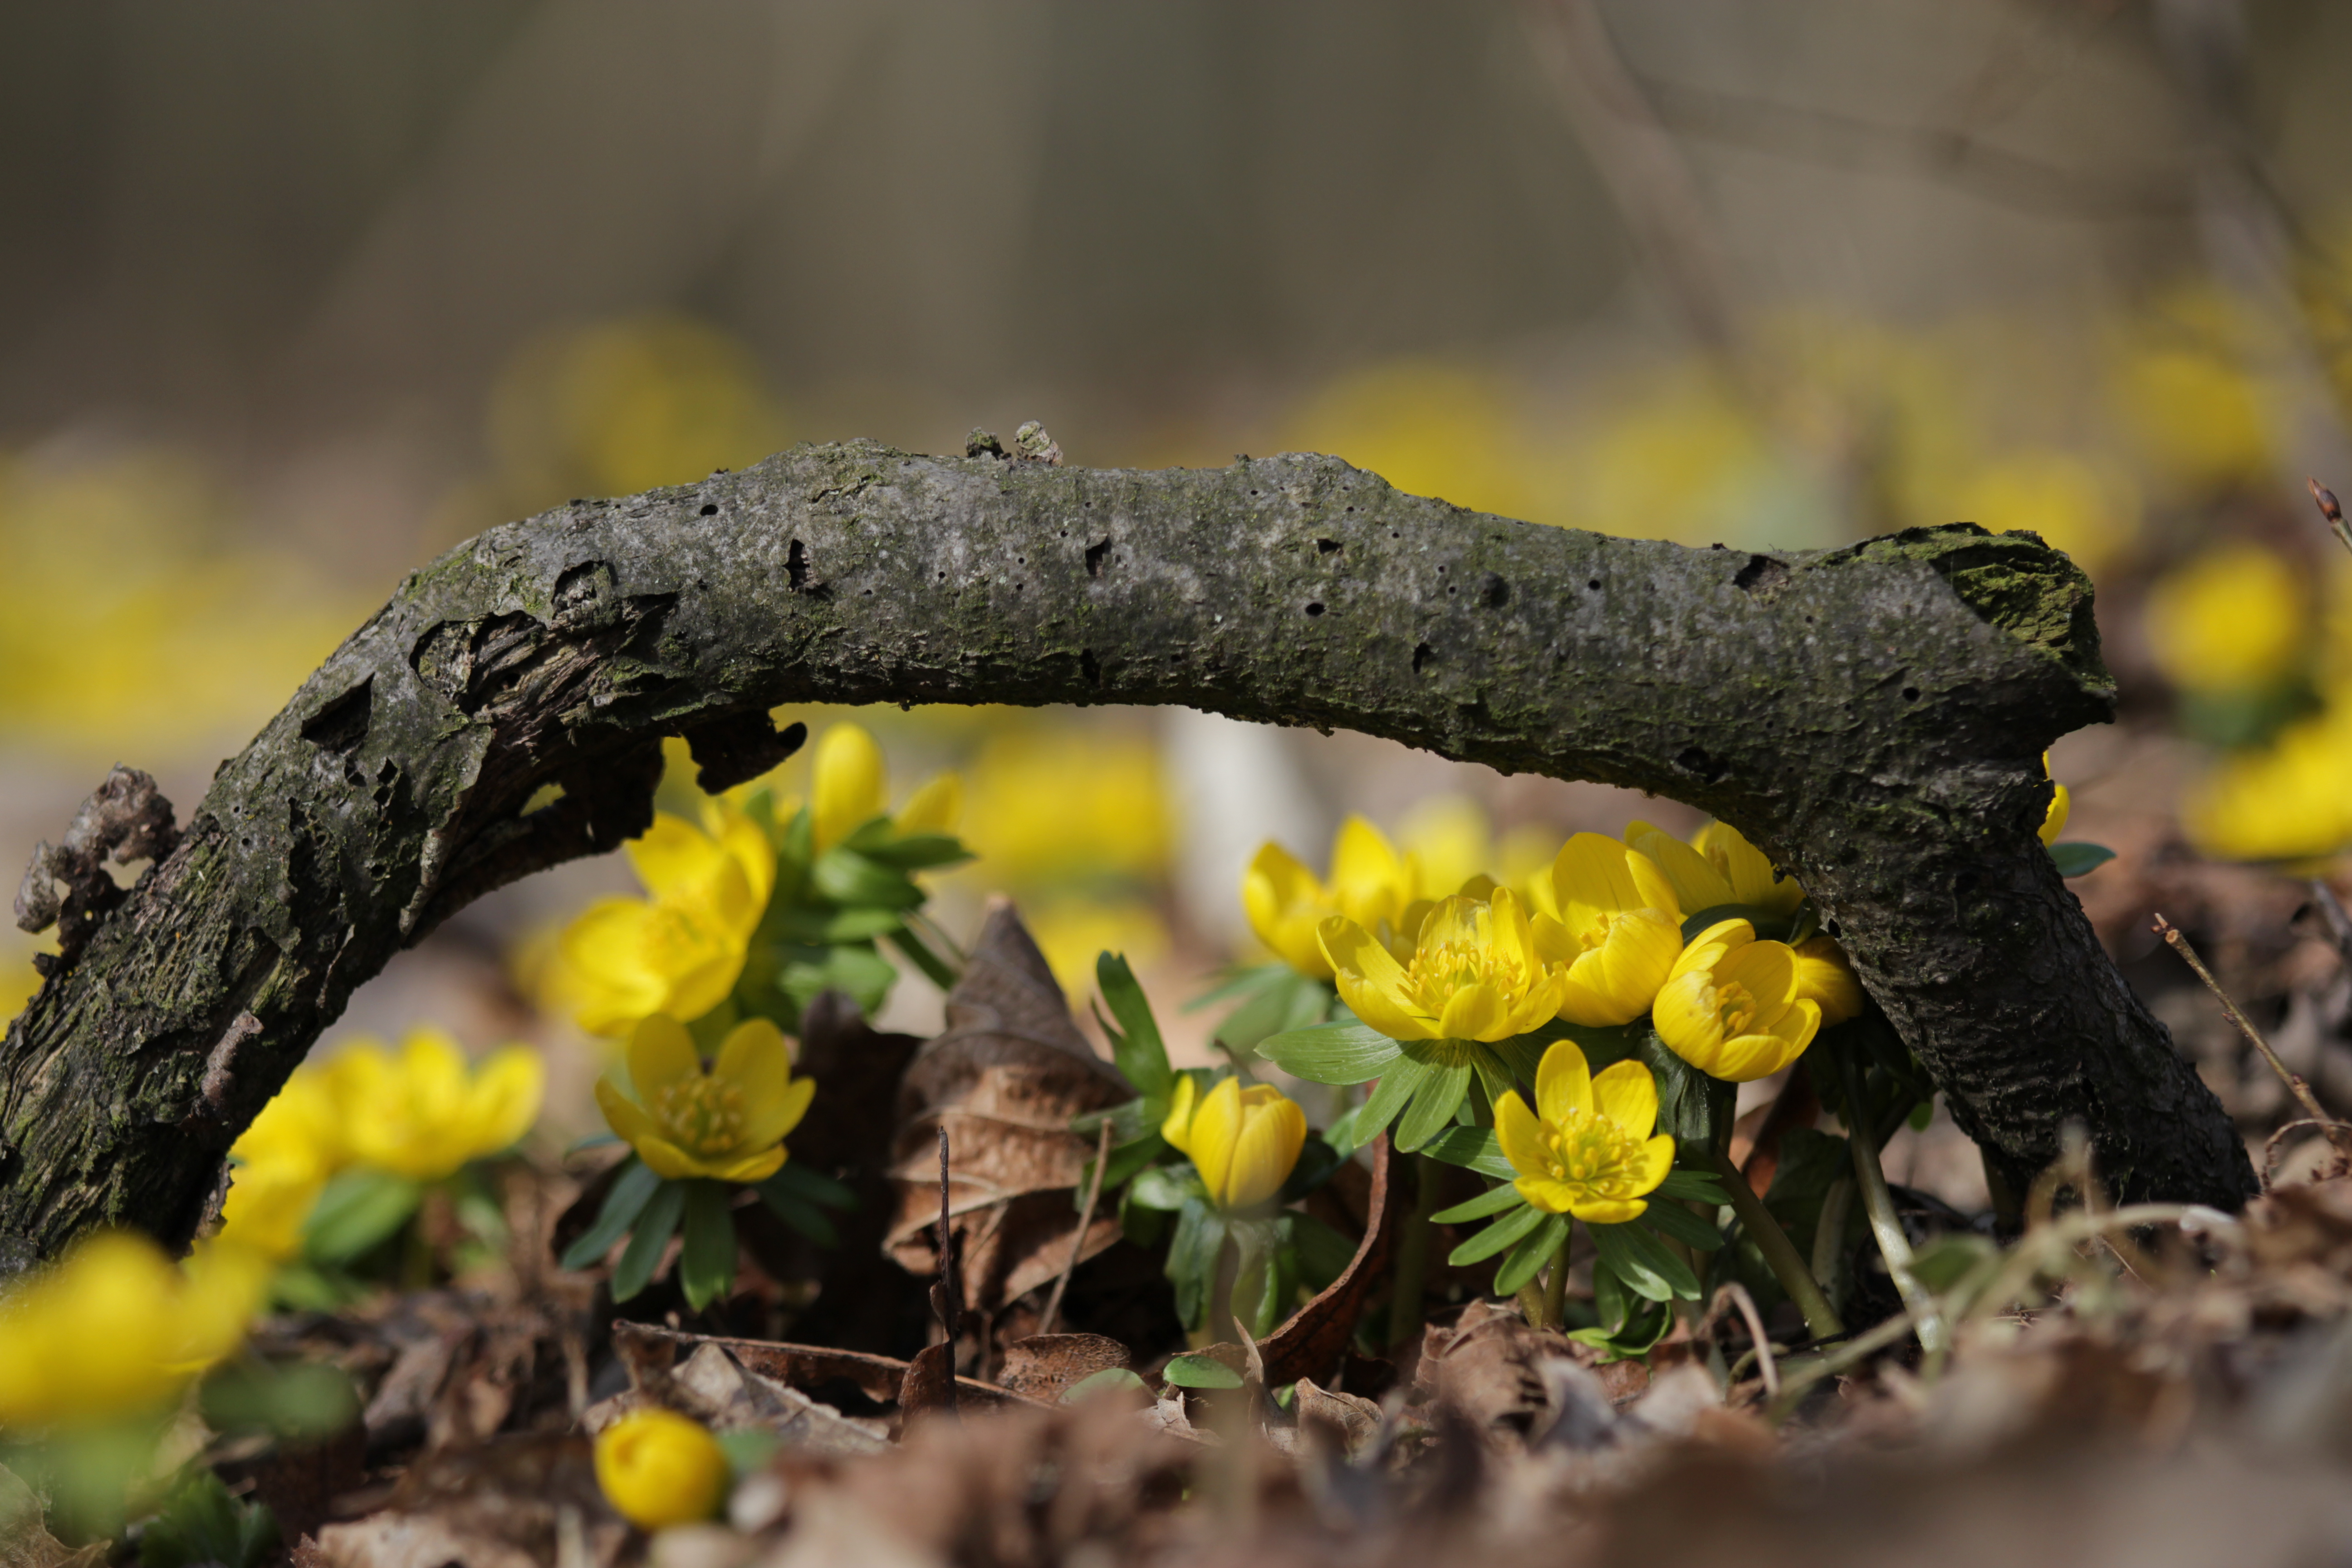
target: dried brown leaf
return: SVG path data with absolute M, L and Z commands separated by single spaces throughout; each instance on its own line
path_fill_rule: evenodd
M 1384 1133 L 1375 1141 L 1364 1232 L 1357 1254 L 1341 1276 L 1276 1330 L 1260 1347 L 1269 1386 L 1312 1376 L 1331 1377 L 1343 1366 L 1366 1296 L 1384 1276 L 1401 1207 L 1391 1201 L 1392 1157 L 1388 1136 Z
M 1085 1332 L 1032 1336 L 1006 1344 L 997 1380 L 1002 1386 L 1045 1403 L 1056 1401 L 1069 1387 L 1097 1372 L 1129 1366 L 1134 1359 L 1127 1345 L 1106 1336 Z
M 605 1505 L 594 1479 L 590 1444 L 585 1436 L 536 1435 L 504 1438 L 476 1448 L 425 1456 L 406 1472 L 384 1510 L 355 1521 L 325 1525 L 316 1535 L 318 1558 L 333 1568 L 441 1568 L 453 1562 L 473 1568 L 534 1568 L 561 1560 L 605 1568 L 616 1561 L 629 1532 Z
M 947 997 L 948 1029 L 923 1047 L 907 1071 L 901 1088 L 892 1170 L 898 1206 L 887 1240 L 890 1255 L 912 1275 L 937 1274 L 937 1131 L 946 1126 L 952 1146 L 949 1207 L 962 1237 L 961 1271 L 964 1307 L 986 1314 L 1056 1277 L 1068 1263 L 1077 1218 L 1074 1195 L 1093 1144 L 1067 1130 L 1071 1117 L 1129 1100 L 1136 1092 L 1079 1033 L 1045 961 L 1009 904 L 992 907 L 962 978 Z M 1081 1261 L 1113 1245 L 1121 1235 L 1115 1215 L 1104 1214 L 1090 1226 L 1078 1254 Z

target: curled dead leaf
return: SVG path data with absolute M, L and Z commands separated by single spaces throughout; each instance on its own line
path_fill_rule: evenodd
M 1055 1278 L 1069 1261 L 1077 1216 L 1074 1194 L 1093 1145 L 1067 1130 L 1071 1117 L 1128 1101 L 1136 1092 L 1080 1034 L 1043 957 L 1008 903 L 992 907 L 962 978 L 946 997 L 947 1029 L 919 1051 L 901 1084 L 892 1172 L 898 1205 L 886 1242 L 890 1254 L 908 1272 L 927 1277 L 938 1273 L 936 1226 L 940 1212 L 935 1146 L 943 1125 L 952 1144 L 949 1209 L 962 1237 L 961 1271 L 964 1308 L 987 1314 Z M 1081 1262 L 1116 1243 L 1121 1234 L 1115 1215 L 1105 1212 L 1091 1224 L 1077 1254 Z

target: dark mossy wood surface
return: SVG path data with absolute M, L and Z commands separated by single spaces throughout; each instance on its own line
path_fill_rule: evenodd
M 572 506 L 486 532 L 409 577 L 215 781 L 179 843 L 9 1028 L 0 1067 L 0 1272 L 49 1254 L 86 1226 L 114 1220 L 184 1242 L 220 1185 L 225 1151 L 360 984 L 467 900 L 547 864 L 610 848 L 648 824 L 661 736 L 684 733 L 716 784 L 751 775 L 780 753 L 765 715 L 790 702 L 1180 703 L 1262 721 L 1355 729 L 1495 767 L 1625 784 L 1685 801 L 1732 822 L 1804 879 L 1874 994 L 1946 1089 L 1957 1116 L 2020 1188 L 2080 1121 L 2120 1196 L 2238 1204 L 2254 1183 L 2228 1120 L 2108 961 L 2032 832 L 2050 795 L 2038 758 L 2053 738 L 2111 712 L 2087 580 L 2034 538 L 1954 525 L 1826 552 L 1751 555 L 1528 525 L 1404 494 L 1333 458 L 1291 455 L 1212 470 L 1098 471 L 989 458 L 930 458 L 850 442 L 799 448 L 699 485 Z M 563 797 L 526 816 L 522 805 L 551 781 Z

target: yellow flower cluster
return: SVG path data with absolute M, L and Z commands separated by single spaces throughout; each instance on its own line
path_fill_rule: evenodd
M 59 1263 L 0 1296 L 0 1431 L 14 1436 L 63 1426 L 96 1423 L 152 1411 L 169 1403 L 192 1379 L 235 1350 L 260 1303 L 272 1267 L 268 1257 L 222 1241 L 200 1247 L 184 1268 L 173 1264 L 151 1240 L 127 1232 L 101 1232 L 79 1242 Z
M 685 1026 L 666 1015 L 642 1019 L 632 1034 L 625 1057 L 632 1095 L 608 1078 L 597 1081 L 595 1095 L 609 1125 L 656 1173 L 667 1179 L 707 1178 L 736 1183 L 761 1182 L 782 1167 L 787 1156 L 782 1141 L 803 1121 L 816 1087 L 813 1079 L 793 1079 L 790 1049 L 774 1023 L 757 1018 L 738 1025 L 722 1042 L 716 1062 L 707 1071 Z
M 551 998 L 590 1034 L 619 1037 L 656 1013 L 690 1023 L 719 1006 L 737 989 L 775 889 L 777 847 L 740 803 L 754 784 L 701 802 L 699 825 L 670 813 L 659 813 L 646 833 L 624 847 L 647 896 L 602 899 L 583 911 L 562 932 L 549 984 Z M 951 833 L 961 808 L 961 784 L 955 773 L 940 774 L 922 786 L 894 816 L 888 811 L 887 768 L 879 746 L 863 727 L 844 723 L 830 727 L 815 748 L 809 808 L 814 852 L 821 856 L 869 823 L 886 816 L 899 834 Z M 775 820 L 788 825 L 802 808 L 797 797 L 778 802 Z
M 1303 1149 L 1307 1129 L 1304 1110 L 1276 1089 L 1263 1084 L 1244 1088 L 1237 1078 L 1225 1078 L 1205 1095 L 1200 1094 L 1193 1078 L 1179 1078 L 1169 1113 L 1160 1131 L 1164 1140 L 1192 1160 L 1213 1204 L 1227 1211 L 1245 1210 L 1274 1197 L 1286 1182 Z
M 500 1048 L 472 1068 L 455 1040 L 439 1029 L 422 1027 L 410 1031 L 397 1055 L 375 1041 L 358 1041 L 324 1064 L 300 1066 L 230 1151 L 236 1163 L 223 1213 L 223 1237 L 280 1259 L 299 1251 L 303 1224 L 326 1181 L 344 1168 L 367 1166 L 425 1184 L 446 1178 L 470 1161 L 505 1151 L 526 1133 L 538 1115 L 544 1093 L 544 1067 L 536 1052 L 519 1045 Z
M 1418 906 L 1409 902 L 1411 868 L 1369 826 L 1351 819 L 1335 849 L 1333 887 L 1325 887 L 1275 845 L 1263 849 L 1244 883 L 1244 897 L 1259 934 L 1308 974 L 1329 973 L 1341 999 L 1360 1020 L 1391 1038 L 1495 1042 L 1527 1033 L 1555 1017 L 1587 1026 L 1619 1026 L 1651 1013 L 1664 1042 L 1703 1070 L 1736 1081 L 1767 1075 L 1796 1058 L 1822 1023 L 1840 1023 L 1862 1011 L 1863 994 L 1850 963 L 1833 941 L 1815 935 L 1799 948 L 1759 940 L 1748 918 L 1721 919 L 1687 942 L 1681 933 L 1689 915 L 1735 907 L 1785 920 L 1803 900 L 1802 889 L 1727 824 L 1711 823 L 1687 843 L 1637 821 L 1622 841 L 1587 832 L 1570 837 L 1524 901 L 1507 887 Z M 1315 917 L 1318 966 L 1302 963 L 1296 936 Z

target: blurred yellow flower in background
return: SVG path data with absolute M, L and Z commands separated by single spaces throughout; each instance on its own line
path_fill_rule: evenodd
M 1977 522 L 1993 532 L 2030 531 L 2095 574 L 2136 540 L 2140 523 L 2139 506 L 2126 479 L 2071 452 L 2042 449 L 2010 453 L 1980 466 L 1955 492 L 1952 508 L 1957 517 Z
M 420 1182 L 440 1181 L 472 1161 L 501 1152 L 520 1140 L 536 1120 L 544 1094 L 545 1070 L 538 1053 L 524 1045 L 507 1046 L 471 1066 L 457 1042 L 443 1030 L 427 1026 L 410 1030 L 396 1055 L 379 1042 L 361 1039 L 342 1050 L 321 1069 L 341 1135 L 344 1163 L 380 1169 Z
M 640 1529 L 650 1531 L 707 1520 L 716 1513 L 726 1494 L 730 1471 L 723 1450 L 708 1428 L 688 1417 L 659 1406 L 643 1406 L 620 1416 L 596 1435 L 593 1459 L 600 1489 L 616 1512 Z
M 1135 898 L 1096 898 L 1082 893 L 1047 894 L 1022 905 L 1022 919 L 1066 995 L 1080 998 L 1095 984 L 1097 957 L 1105 952 L 1124 953 L 1138 970 L 1147 969 L 1163 960 L 1172 948 L 1169 929 L 1153 904 Z
M 1386 942 L 1410 942 L 1411 933 L 1402 929 L 1423 891 L 1418 866 L 1366 819 L 1351 815 L 1343 821 L 1334 839 L 1329 882 L 1318 878 L 1285 848 L 1270 841 L 1261 847 L 1245 872 L 1242 890 L 1244 911 L 1257 938 L 1294 968 L 1314 978 L 1331 979 L 1333 972 L 1319 934 L 1326 920 L 1340 915 Z
M 2138 457 L 2151 473 L 2193 492 L 2260 482 L 2276 463 L 2273 432 L 2280 427 L 2275 395 L 2245 368 L 2248 324 L 2237 302 L 2220 288 L 2200 285 L 2176 289 L 2158 298 L 2127 330 L 2115 353 L 2107 397 L 2137 440 Z
M 1727 920 L 1706 929 L 1689 943 L 1657 997 L 1652 1016 L 1661 1040 L 1678 1056 L 1705 1073 L 1730 1082 L 1745 1082 L 1769 1076 L 1799 1058 L 1814 1037 L 1823 1016 L 1818 1003 L 1799 995 L 1795 954 L 1785 943 L 1755 940 L 1753 926 L 1746 920 Z
M 183 1269 L 143 1236 L 116 1231 L 93 1234 L 76 1244 L 57 1265 L 15 1284 L 0 1300 L 0 1429 L 14 1435 L 143 1413 L 168 1404 L 194 1376 L 235 1350 L 261 1301 L 271 1266 L 267 1258 L 240 1247 L 202 1245 Z
M 1539 914 L 1532 920 L 1509 889 L 1497 888 L 1489 902 L 1457 896 L 1440 900 L 1423 923 L 1413 951 L 1402 964 L 1375 935 L 1343 915 L 1325 920 L 1318 931 L 1340 998 L 1361 1021 L 1394 1040 L 1437 1039 L 1493 1042 L 1528 1032 L 1557 1016 L 1567 987 L 1567 935 L 1557 921 Z
M 1579 833 L 1559 849 L 1551 868 L 1552 897 L 1573 952 L 1559 1015 L 1574 1024 L 1608 1027 L 1626 1023 L 1647 1012 L 1682 950 L 1682 913 L 1675 890 L 1662 871 L 1644 855 L 1601 834 Z
M 1522 520 L 1549 521 L 1529 470 L 1533 454 L 1522 429 L 1525 392 L 1489 373 L 1417 358 L 1352 371 L 1329 381 L 1294 410 L 1277 442 L 1286 449 L 1329 453 L 1375 473 L 1407 493 L 1442 498 L 1457 505 Z
M 167 754 L 251 732 L 365 612 L 360 599 L 327 590 L 296 556 L 238 546 L 231 505 L 194 463 L 159 449 L 130 448 L 73 461 L 43 461 L 0 452 L 0 733 L 11 741 L 101 763 L 132 735 L 145 752 Z
M 1145 735 L 1098 724 L 1052 726 L 1025 720 L 988 737 L 967 769 L 965 801 L 970 825 L 962 836 L 981 862 L 971 874 L 990 885 L 1024 891 L 1057 882 L 1151 881 L 1165 873 L 1174 844 L 1173 816 L 1157 746 Z
M 2305 658 L 2312 625 L 2311 606 L 2298 568 L 2274 551 L 2249 542 L 2236 542 L 2210 549 L 2161 577 L 2149 592 L 2144 616 L 2150 651 L 2162 672 L 2176 687 L 2191 691 L 2263 692 L 2294 676 Z
M 2204 855 L 2225 859 L 2294 861 L 2331 855 L 2352 842 L 2352 689 L 2331 690 L 2322 713 L 2283 729 L 2264 748 L 2231 753 L 2185 795 L 2181 820 L 2191 843 Z
M 764 831 L 730 801 L 721 797 L 706 803 L 700 828 L 669 813 L 657 813 L 652 828 L 625 847 L 649 898 L 607 898 L 592 904 L 563 931 L 548 985 L 588 1033 L 614 1036 L 655 1012 L 690 1021 L 711 1010 L 730 994 L 741 974 L 751 938 L 765 913 L 775 877 L 775 852 Z
M 775 1024 L 764 1019 L 746 1020 L 730 1032 L 708 1071 L 682 1023 L 657 1014 L 638 1023 L 625 1053 L 630 1091 L 625 1094 L 609 1077 L 597 1081 L 595 1097 L 609 1124 L 659 1176 L 674 1180 L 700 1177 L 745 1184 L 762 1181 L 782 1166 L 788 1155 L 782 1141 L 801 1122 L 815 1092 L 814 1080 L 793 1078 L 791 1051 Z
M 1778 873 L 1769 859 L 1727 823 L 1712 822 L 1700 828 L 1687 843 L 1645 823 L 1633 820 L 1625 830 L 1625 842 L 1651 860 L 1671 883 L 1684 916 L 1727 905 L 1748 906 L 1772 917 L 1791 915 L 1805 897 L 1796 879 Z
M 1645 1195 L 1665 1180 L 1676 1153 L 1674 1137 L 1655 1132 L 1659 1101 L 1653 1072 L 1638 1061 L 1621 1061 L 1593 1076 L 1581 1048 L 1563 1039 L 1549 1046 L 1537 1068 L 1536 1108 L 1531 1111 L 1516 1089 L 1505 1092 L 1495 1103 L 1496 1131 L 1503 1153 L 1518 1174 L 1514 1185 L 1532 1207 L 1599 1224 L 1620 1224 L 1637 1218 L 1648 1208 Z
M 327 1180 L 347 1163 L 342 1117 L 324 1067 L 307 1064 L 299 1067 L 230 1149 L 233 1167 L 222 1213 L 221 1239 L 250 1247 L 278 1259 L 288 1259 L 301 1250 L 303 1227 Z
M 1225 1077 L 1204 1095 L 1191 1076 L 1178 1078 L 1170 1112 L 1160 1130 L 1166 1142 L 1191 1158 L 1214 1204 L 1227 1212 L 1250 1208 L 1275 1196 L 1287 1180 L 1303 1148 L 1307 1128 L 1304 1110 L 1270 1084 L 1242 1085 L 1238 1078 Z
M 789 419 L 767 390 L 755 358 L 740 342 L 702 322 L 678 315 L 655 314 L 557 331 L 529 342 L 507 363 L 491 395 L 488 425 L 497 471 L 445 502 L 445 531 L 454 535 L 583 495 L 607 496 L 699 480 L 719 468 L 744 468 L 789 444 Z

